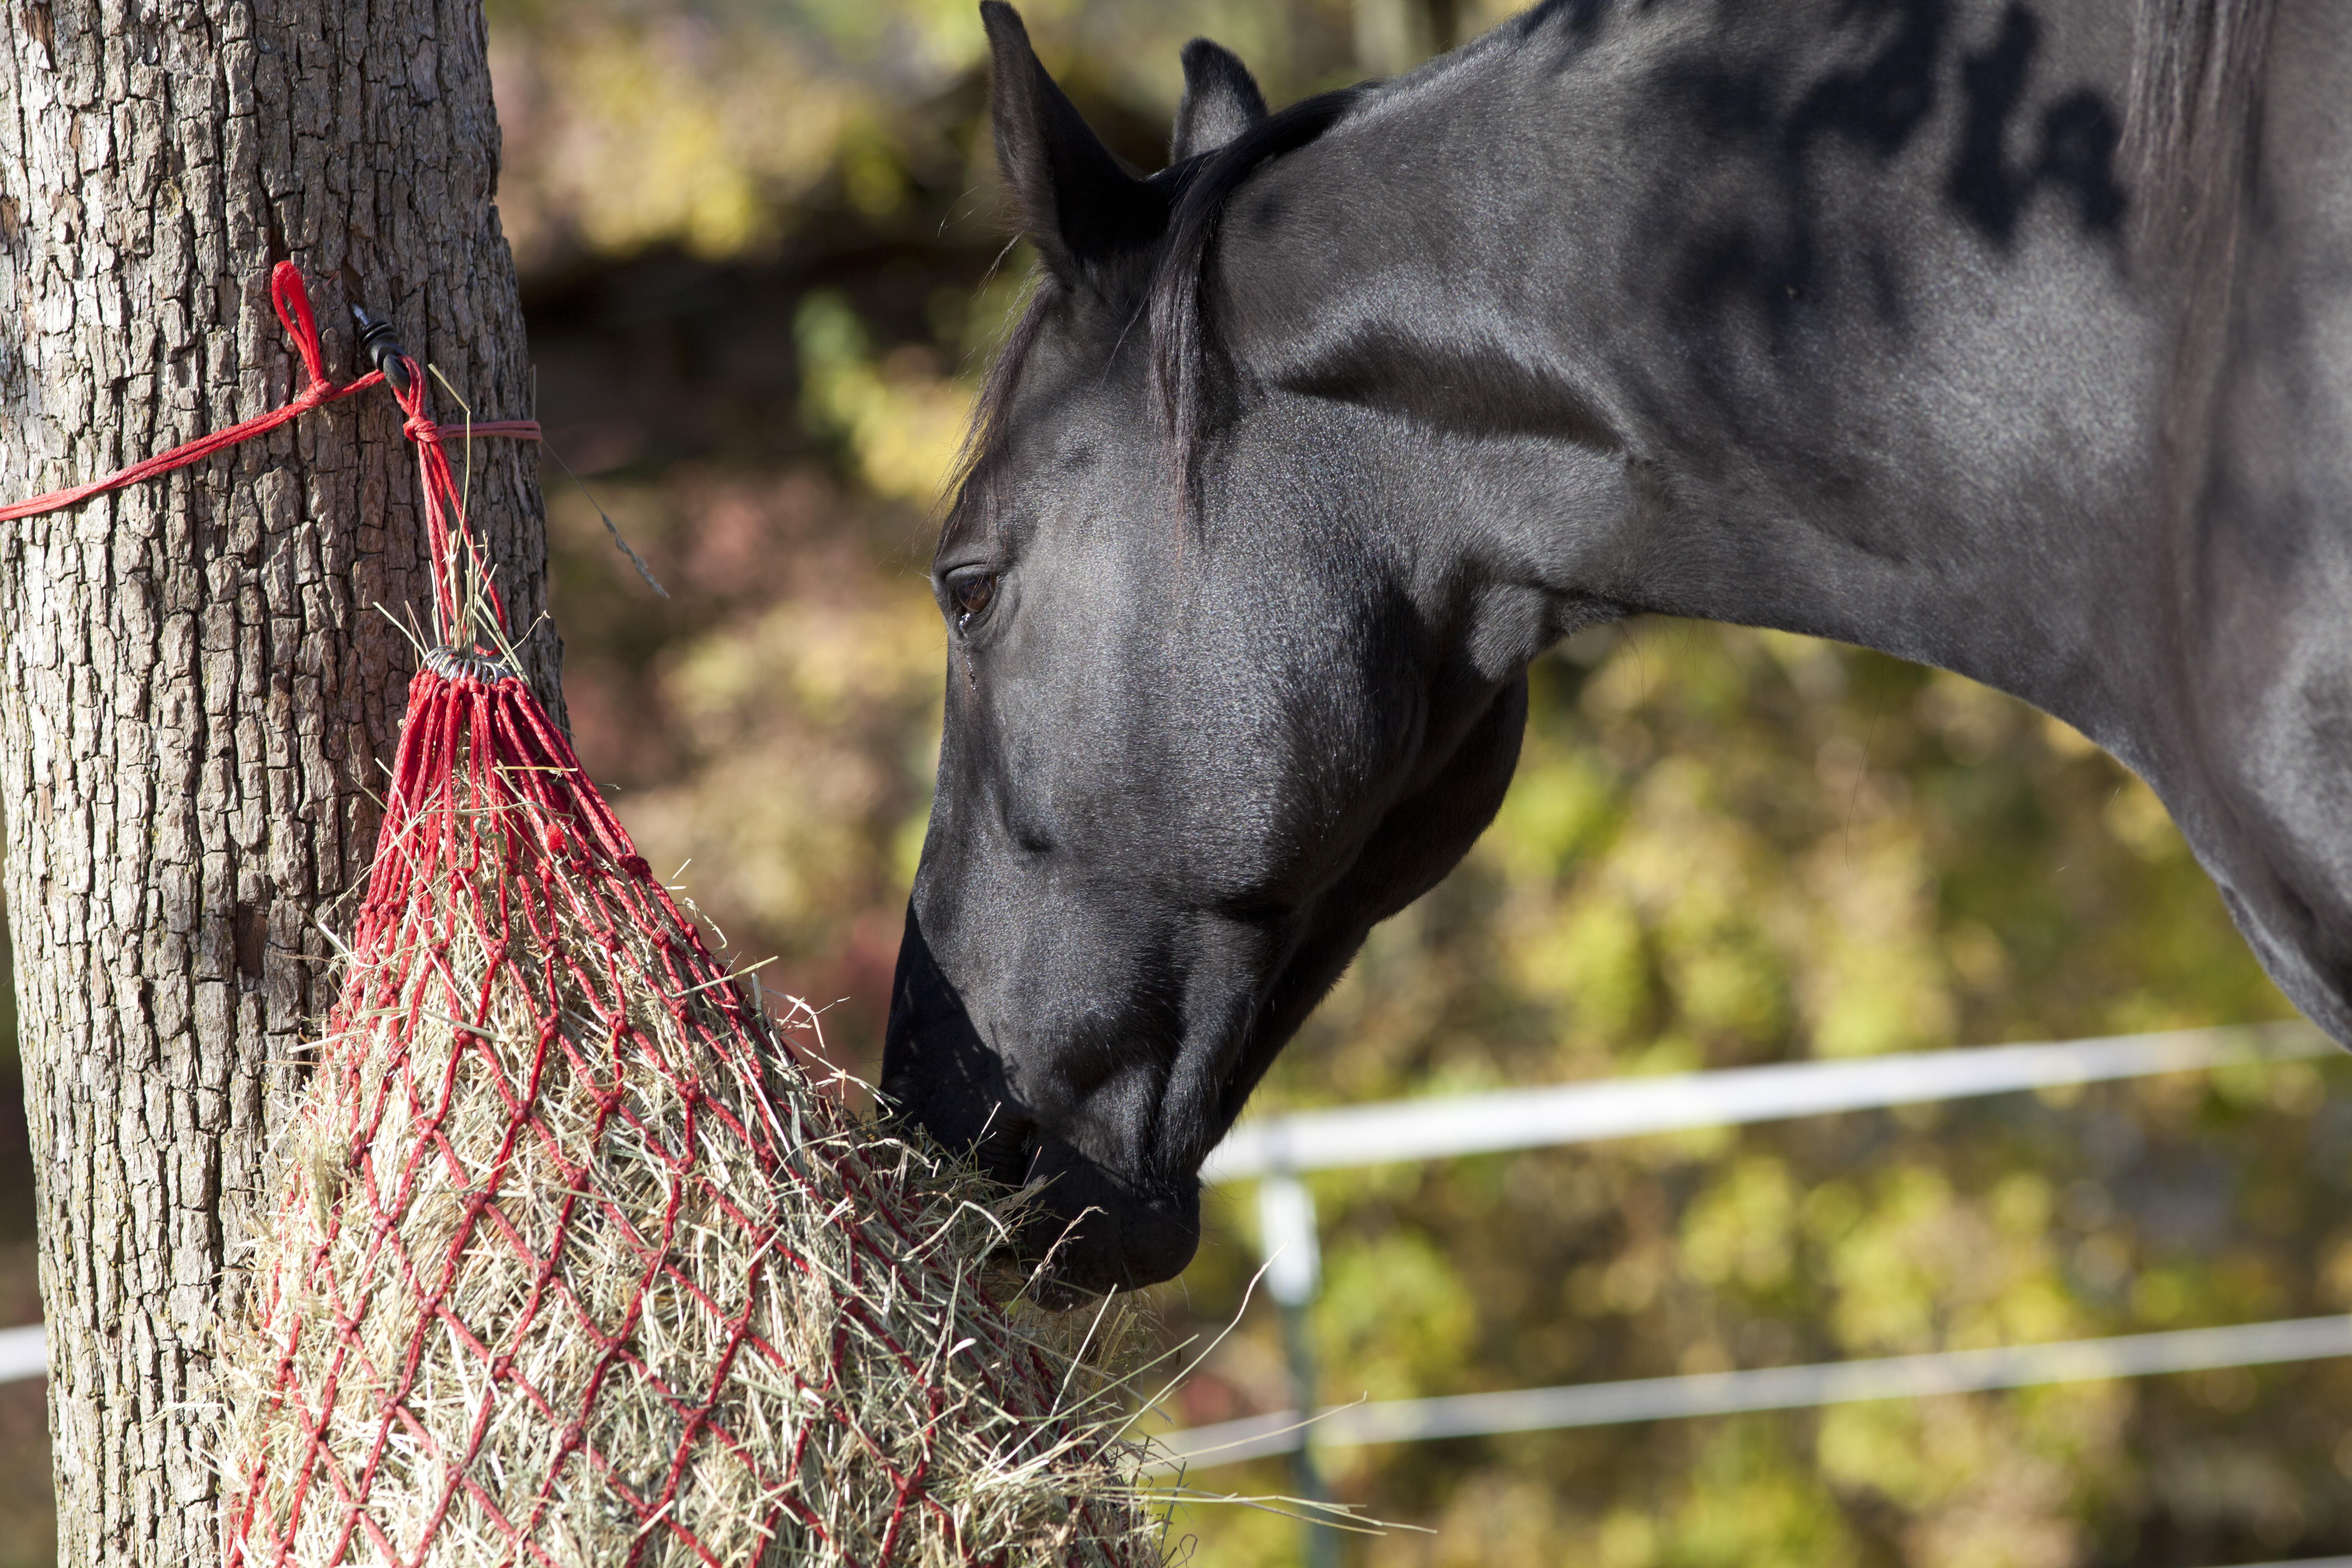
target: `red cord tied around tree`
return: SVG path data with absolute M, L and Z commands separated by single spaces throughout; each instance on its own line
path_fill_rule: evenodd
M 54 510 L 195 461 L 381 382 L 391 385 L 419 457 L 437 635 L 411 682 L 373 866 L 309 1081 L 280 1123 L 272 1200 L 257 1220 L 243 1317 L 222 1327 L 229 1410 L 222 1447 L 224 1557 L 230 1568 L 566 1568 L 976 1563 L 1144 1564 L 1162 1560 L 1120 1389 L 992 1295 L 979 1269 L 1007 1228 L 977 1175 L 855 1119 L 820 1088 L 814 1013 L 780 1024 L 657 880 L 524 679 L 445 447 L 461 434 L 538 437 L 529 420 L 442 426 L 427 413 L 423 375 L 379 321 L 356 311 L 377 371 L 339 386 L 328 379 L 301 277 L 280 263 L 270 293 L 309 379 L 291 403 L 102 479 L 6 509 L 0 519 Z
M 502 601 L 469 524 L 446 443 L 465 434 L 538 437 L 531 421 L 436 425 L 418 366 L 362 311 L 361 345 L 380 368 L 341 386 L 329 380 L 300 274 L 279 263 L 270 294 L 308 377 L 290 403 L 99 480 L 0 510 L 0 520 L 49 511 L 199 460 L 382 382 L 391 386 L 419 458 L 436 638 L 411 682 L 373 868 L 307 1086 L 284 1114 L 239 1320 L 224 1324 L 223 1544 L 227 1568 L 600 1568 L 1160 1563 L 1164 1555 L 1123 1390 L 1085 1359 L 1099 1325 L 1040 1319 L 999 1304 L 982 1270 L 1009 1226 L 979 1174 L 849 1115 L 833 1094 L 806 1005 L 779 1023 L 651 871 L 516 666 Z
M 0 522 L 47 513 L 190 465 L 268 433 L 310 411 L 388 382 L 387 371 L 381 368 L 339 386 L 325 373 L 320 337 L 304 280 L 294 262 L 276 263 L 270 277 L 270 297 L 279 319 L 294 343 L 306 373 L 306 385 L 285 405 L 168 450 L 100 479 L 0 508 Z M 509 420 L 449 426 L 434 424 L 425 414 L 422 381 L 413 361 L 398 356 L 404 390 L 394 390 L 405 416 L 404 433 L 416 444 L 425 470 L 428 513 L 438 518 L 443 499 L 457 495 L 448 484 L 449 468 L 440 445 L 446 438 L 489 435 L 537 441 L 542 434 L 536 420 Z M 436 461 L 442 484 L 436 493 L 433 476 Z

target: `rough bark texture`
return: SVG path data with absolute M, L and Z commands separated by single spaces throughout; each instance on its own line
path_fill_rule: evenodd
M 227 1310 L 269 1136 L 331 983 L 320 927 L 365 870 L 378 820 L 368 795 L 387 755 L 412 652 L 377 607 L 424 610 L 414 470 L 388 395 L 362 395 L 211 463 L 67 512 L 0 526 L 0 805 L 41 1215 L 62 1563 L 195 1565 L 216 1554 L 214 1325 Z M 310 278 L 334 374 L 352 374 L 347 300 L 391 311 L 411 353 L 437 365 L 483 418 L 529 413 L 529 370 L 511 264 L 493 205 L 499 148 L 478 5 L 463 1 L 0 0 L 0 499 L 13 500 L 103 472 L 287 399 L 299 370 L 266 298 L 271 261 L 290 255 Z M 502 441 L 475 447 L 471 492 L 523 626 L 541 607 L 543 539 L 532 449 Z M 532 644 L 533 679 L 551 696 L 558 647 L 544 629 Z

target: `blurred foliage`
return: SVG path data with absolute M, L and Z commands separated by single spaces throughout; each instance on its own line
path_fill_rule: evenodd
M 1030 258 L 1008 247 L 985 122 L 983 37 L 966 0 L 489 0 L 490 40 L 506 145 L 499 205 L 524 276 L 541 417 L 565 463 L 544 470 L 569 702 L 582 752 L 661 871 L 673 868 L 764 982 L 824 1005 L 835 1054 L 870 1073 L 935 758 L 944 641 L 925 577 L 934 505 L 981 370 L 1020 301 Z M 1260 1092 L 1256 1110 L 1526 1083 L 2287 1016 L 2150 793 L 2072 731 L 1971 682 L 1853 649 L 1756 630 L 1645 621 L 1585 634 L 1536 666 L 1524 763 L 1497 822 L 1454 878 L 1385 927 Z M 1397 1397 L 1809 1362 L 2352 1310 L 2352 1065 L 2328 1061 L 1318 1177 L 1328 1285 L 1312 1311 L 1323 1398 Z M 1336 1491 L 1378 1516 L 1429 1528 L 1346 1543 L 1354 1564 L 1996 1568 L 2221 1564 L 2352 1547 L 2352 1363 L 2337 1363 L 1325 1454 Z M 1118 153 L 1155 168 L 1180 86 L 1177 48 L 1206 32 L 1250 59 L 1276 102 L 1415 60 L 1498 19 L 1492 0 L 1283 0 L 1264 4 L 1045 0 L 1023 7 L 1042 54 Z M 1243 1296 L 1257 1257 L 1250 1192 L 1213 1191 L 1201 1260 L 1160 1301 L 1170 1344 L 1240 1323 L 1169 1405 L 1187 1424 L 1284 1407 L 1290 1394 L 1276 1323 Z M 1215 1568 L 1297 1562 L 1297 1526 L 1247 1508 L 1185 1507 L 1178 1524 Z M 1287 1470 L 1272 1461 L 1201 1474 L 1202 1485 L 1280 1493 Z M 607 516 L 648 560 L 669 595 L 656 599 L 610 542 Z

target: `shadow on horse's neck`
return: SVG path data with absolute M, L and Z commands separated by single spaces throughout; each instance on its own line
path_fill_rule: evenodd
M 1789 4 L 1763 26 L 1733 8 L 1549 6 L 1406 79 L 1368 89 L 1326 134 L 1253 172 L 1223 205 L 1203 265 L 1202 312 L 1235 383 L 1351 428 L 1404 517 L 1457 528 L 1489 568 L 1573 599 L 1824 635 L 1964 672 L 2065 717 L 2144 772 L 2166 773 L 2167 637 L 2181 589 L 2182 499 L 2192 487 L 2177 423 L 2198 273 L 2181 225 L 2139 213 L 2144 189 L 2175 210 L 2192 191 L 2203 233 L 2233 197 L 2183 163 L 2231 142 L 2189 114 L 2226 115 L 2255 46 L 2152 32 L 2128 0 L 2064 5 Z M 2258 38 L 2260 7 L 2220 5 L 2207 23 Z

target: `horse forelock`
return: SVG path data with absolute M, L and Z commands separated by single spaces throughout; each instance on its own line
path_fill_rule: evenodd
M 1201 291 L 1218 217 L 1233 193 L 1260 166 L 1318 138 L 1366 90 L 1357 87 L 1328 92 L 1290 106 L 1188 167 L 1170 171 L 1179 190 L 1167 237 L 1146 278 L 1134 314 L 1119 334 L 1146 326 L 1151 343 L 1150 396 L 1181 495 L 1190 496 L 1199 445 L 1213 418 L 1206 367 L 1212 353 Z M 990 365 L 947 489 L 951 498 L 942 527 L 940 548 L 994 528 L 1008 462 L 1010 405 L 1021 375 L 1054 306 L 1069 287 L 1048 267 L 1041 266 L 1029 300 Z
M 1199 449 L 1216 416 L 1213 326 L 1205 304 L 1208 268 L 1220 219 L 1231 197 L 1264 164 L 1316 141 L 1338 123 L 1374 84 L 1333 90 L 1299 101 L 1272 115 L 1208 157 L 1185 175 L 1145 300 L 1152 355 L 1150 382 L 1154 402 L 1171 458 L 1176 492 L 1189 510 L 1197 479 Z
M 1044 318 L 1062 286 L 1050 269 L 1041 268 L 1012 329 L 997 351 L 985 375 L 947 488 L 950 499 L 939 542 L 940 550 L 976 532 L 994 532 L 1004 459 L 1005 424 L 1013 390 L 1038 337 Z

